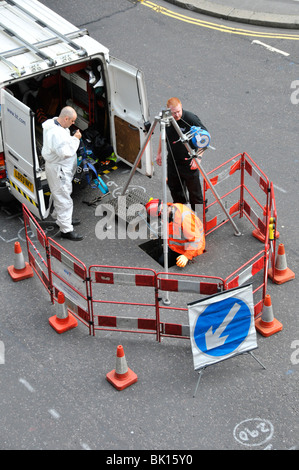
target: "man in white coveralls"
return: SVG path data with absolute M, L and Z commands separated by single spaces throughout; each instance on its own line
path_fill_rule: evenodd
M 77 151 L 81 137 L 81 132 L 77 129 L 72 137 L 69 129 L 75 122 L 77 118 L 77 113 L 72 107 L 66 106 L 61 111 L 58 117 L 49 119 L 42 124 L 43 130 L 43 142 L 42 155 L 45 161 L 45 167 L 46 175 L 53 200 L 54 208 L 52 215 L 60 229 L 62 238 L 66 238 L 75 241 L 82 240 L 83 236 L 74 231 L 73 226 L 81 223 L 72 219 L 73 211 L 73 201 L 71 197 L 72 189 L 72 181 L 77 165 Z

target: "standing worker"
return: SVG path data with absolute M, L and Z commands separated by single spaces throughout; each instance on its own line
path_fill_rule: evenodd
M 75 241 L 82 240 L 83 236 L 74 231 L 73 224 L 77 225 L 81 222 L 72 219 L 73 213 L 73 201 L 71 197 L 72 189 L 72 182 L 77 166 L 77 150 L 79 146 L 81 135 L 79 129 L 71 136 L 69 128 L 74 124 L 77 118 L 77 113 L 72 107 L 66 106 L 61 111 L 59 117 L 49 119 L 42 124 L 43 130 L 43 142 L 42 155 L 45 161 L 45 167 L 46 175 L 53 200 L 54 210 L 52 215 L 60 229 L 62 238 L 66 238 Z
M 205 237 L 202 222 L 191 209 L 184 205 L 179 203 L 175 204 L 169 202 L 167 205 L 168 219 L 168 253 L 170 263 L 175 262 L 177 266 L 184 268 L 189 261 L 203 253 L 205 248 Z M 145 205 L 147 213 L 150 217 L 160 217 L 162 210 L 162 203 L 160 199 L 152 199 Z M 163 261 L 163 258 L 158 262 Z
M 191 160 L 188 151 L 185 146 L 180 140 L 177 132 L 173 125 L 166 127 L 167 148 L 168 152 L 167 163 L 167 182 L 174 203 L 178 203 L 187 204 L 188 202 L 186 191 L 187 188 L 189 195 L 189 200 L 192 210 L 197 211 L 198 209 L 197 204 L 203 204 L 203 196 L 201 187 L 199 170 L 195 162 Z M 193 125 L 207 131 L 206 127 L 202 123 L 198 116 L 188 111 L 183 110 L 181 101 L 177 98 L 173 97 L 167 101 L 167 107 L 183 133 L 186 134 Z M 162 166 L 161 143 L 161 136 L 160 138 L 156 161 L 159 166 Z M 203 148 L 198 152 L 198 156 L 202 155 L 205 149 Z

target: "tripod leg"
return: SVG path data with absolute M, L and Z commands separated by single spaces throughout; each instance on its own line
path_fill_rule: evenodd
M 146 139 L 136 158 L 136 159 L 130 173 L 129 178 L 123 190 L 121 195 L 125 195 L 125 194 L 130 183 L 136 171 L 138 165 L 147 146 L 151 138 L 157 123 L 160 120 L 157 118 L 155 118 L 154 122 L 153 122 L 149 131 Z
M 230 221 L 235 231 L 235 236 L 240 236 L 241 234 L 231 216 L 223 204 L 217 192 L 213 186 L 210 182 L 208 177 L 205 171 L 202 167 L 200 163 L 195 158 L 195 162 L 200 172 L 207 183 L 213 194 L 215 198 Z
M 167 187 L 166 183 L 167 175 L 167 165 L 166 161 L 167 157 L 166 138 L 166 126 L 164 121 L 162 119 L 161 124 L 161 141 L 162 161 L 163 183 L 163 201 L 164 203 L 162 207 L 162 214 L 163 236 L 163 241 L 164 263 L 164 268 L 166 273 L 168 273 L 168 226 L 167 201 Z M 166 305 L 170 305 L 169 292 L 165 291 L 165 296 L 163 303 Z M 168 278 L 168 275 L 165 276 Z
M 241 234 L 228 211 L 227 210 L 224 206 L 217 192 L 213 186 L 210 182 L 207 174 L 198 161 L 197 158 L 193 158 L 201 174 L 205 180 L 212 192 L 215 198 L 230 221 L 234 229 L 235 233 L 236 236 L 240 236 Z M 193 156 L 194 152 L 191 147 L 185 137 L 177 123 L 173 117 L 171 117 L 171 121 L 183 143 L 188 151 L 189 155 Z

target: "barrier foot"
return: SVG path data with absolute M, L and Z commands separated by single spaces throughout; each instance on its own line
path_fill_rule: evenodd
M 128 368 L 123 348 L 120 344 L 117 348 L 116 364 L 116 368 L 106 374 L 106 378 L 116 389 L 120 391 L 137 382 L 138 378 L 136 374 L 129 368 Z
M 8 272 L 13 280 L 15 282 L 23 280 L 30 278 L 34 276 L 33 270 L 30 265 L 26 262 L 25 263 L 24 258 L 21 247 L 19 242 L 15 242 L 14 251 L 14 265 L 8 266 L 7 268 Z
M 270 295 L 266 295 L 265 297 L 262 316 L 255 321 L 255 327 L 258 332 L 264 336 L 268 337 L 282 330 L 283 326 L 276 318 L 274 318 L 272 306 L 271 299 Z

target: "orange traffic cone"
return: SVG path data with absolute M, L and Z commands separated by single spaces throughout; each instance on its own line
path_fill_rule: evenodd
M 21 247 L 19 242 L 15 242 L 14 253 L 14 265 L 8 266 L 8 271 L 14 282 L 18 281 L 33 277 L 34 275 L 33 271 L 31 267 L 28 263 L 24 261 L 24 258 Z
M 65 297 L 62 292 L 58 292 L 58 296 L 57 303 L 58 303 L 57 314 L 49 318 L 49 322 L 51 326 L 55 329 L 57 333 L 62 333 L 76 327 L 78 324 L 77 320 L 68 312 L 65 306 Z
M 255 229 L 254 231 L 253 229 L 252 235 L 260 241 L 263 242 L 265 242 L 265 236 L 259 229 Z M 266 224 L 267 206 L 268 205 L 265 205 L 263 211 L 263 222 L 265 226 Z M 276 229 L 275 232 L 275 238 L 279 238 L 279 233 Z M 270 211 L 268 208 L 268 215 L 269 215 L 268 219 L 270 222 Z
M 123 348 L 120 344 L 117 348 L 116 364 L 116 368 L 106 374 L 107 380 L 118 390 L 122 390 L 131 385 L 137 382 L 138 378 L 136 374 L 132 370 L 128 368 Z
M 270 295 L 266 294 L 264 301 L 264 305 L 263 307 L 262 316 L 256 320 L 255 325 L 256 330 L 261 334 L 266 337 L 267 337 L 281 330 L 282 330 L 283 326 L 278 320 L 274 318 L 272 304 Z
M 276 260 L 275 265 L 275 269 L 270 268 L 268 272 L 268 276 L 273 282 L 277 284 L 281 284 L 295 278 L 295 273 L 292 271 L 287 267 L 286 256 L 284 246 L 281 242 L 278 247 L 277 257 Z

